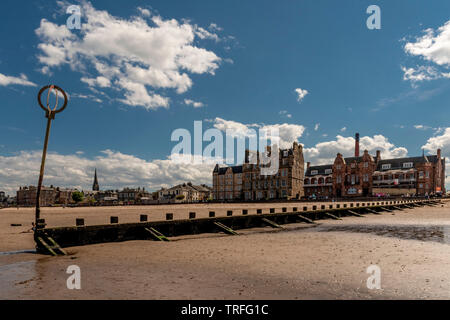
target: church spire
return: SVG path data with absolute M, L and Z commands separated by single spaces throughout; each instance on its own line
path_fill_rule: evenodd
M 94 181 L 92 189 L 94 191 L 99 191 L 99 186 L 97 176 L 97 172 L 95 168 L 95 170 Z

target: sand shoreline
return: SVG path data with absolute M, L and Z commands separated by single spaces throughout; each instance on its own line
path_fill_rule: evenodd
M 207 234 L 174 238 L 172 242 L 134 241 L 69 248 L 70 256 L 54 258 L 30 253 L 20 253 L 0 256 L 0 299 L 423 299 L 450 299 L 450 245 L 446 242 L 450 235 L 450 205 L 447 201 L 444 207 L 420 208 L 379 215 L 368 215 L 363 218 L 348 217 L 341 221 L 323 220 L 319 226 L 312 227 L 305 224 L 286 225 L 287 231 L 265 228 L 241 230 L 242 235 L 233 237 L 217 234 Z M 32 212 L 6 213 L 3 209 L 0 213 L 0 251 L 23 250 L 33 248 L 32 234 L 20 232 L 29 227 L 25 225 L 28 220 L 32 221 Z M 81 268 L 82 290 L 68 290 L 66 286 L 66 268 L 74 263 Z M 382 290 L 368 290 L 366 284 L 368 276 L 365 269 L 373 264 L 379 265 L 382 272 Z M 73 212 L 69 215 L 48 211 L 43 213 L 50 223 L 65 221 L 70 224 L 80 212 Z M 143 207 L 119 214 L 122 223 L 129 219 L 134 221 Z M 110 211 L 106 211 L 96 218 L 95 213 L 83 212 L 94 221 L 108 218 Z M 396 234 L 376 234 L 389 226 L 395 227 Z M 8 224 L 15 220 L 24 222 L 24 227 L 12 227 Z M 160 213 L 149 212 L 156 219 L 165 213 L 165 208 L 160 208 Z M 180 208 L 173 213 L 182 215 L 190 209 Z M 416 237 L 419 233 L 410 226 L 419 226 L 423 238 Z M 209 211 L 212 207 L 198 208 L 199 213 Z M 223 215 L 229 207 L 221 207 Z M 368 228 L 361 231 L 361 225 Z

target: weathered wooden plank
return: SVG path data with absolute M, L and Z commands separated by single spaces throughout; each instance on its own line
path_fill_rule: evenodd
M 159 241 L 170 241 L 170 240 L 157 230 L 155 228 L 151 227 L 147 228 L 143 228 L 149 233 L 151 234 L 154 239 L 154 240 Z
M 325 215 L 330 217 L 335 220 L 342 220 L 342 219 L 330 213 L 326 212 L 324 212 Z
M 42 237 L 37 237 L 37 239 L 39 242 L 41 244 L 46 248 L 48 252 L 54 256 L 57 256 L 57 253 L 44 241 Z
M 364 217 L 364 216 L 356 212 L 351 210 L 347 210 L 347 213 L 348 211 L 351 215 L 359 217 Z
M 214 224 L 224 231 L 226 233 L 232 235 L 237 235 L 239 234 L 232 229 L 219 222 L 214 222 Z
M 48 236 L 47 239 L 52 245 L 53 247 L 51 248 L 60 252 L 60 254 L 64 255 L 68 255 L 67 254 L 58 244 L 53 238 Z
M 381 215 L 382 213 L 372 209 L 368 208 L 366 208 L 366 210 L 374 214 Z
M 317 224 L 317 223 L 310 219 L 304 216 L 299 214 L 299 215 L 296 216 L 299 218 L 299 219 L 311 224 Z
M 266 218 L 262 218 L 262 222 L 263 221 L 269 225 L 270 226 L 274 228 L 283 228 L 283 227 L 273 221 L 270 220 Z

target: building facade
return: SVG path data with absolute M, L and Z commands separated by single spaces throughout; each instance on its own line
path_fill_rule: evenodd
M 61 188 L 52 186 L 48 187 L 42 186 L 41 190 L 40 199 L 40 206 L 49 206 L 57 204 L 61 204 L 66 205 L 73 202 L 72 199 L 72 194 L 75 190 Z M 26 186 L 24 187 L 20 187 L 17 193 L 17 204 L 20 206 L 36 206 L 37 187 L 33 186 Z
M 141 199 L 142 199 L 146 200 L 151 198 L 151 194 L 143 188 L 141 190 L 140 186 L 139 188 L 125 188 L 122 190 L 118 192 L 118 201 L 125 203 L 130 204 L 140 203 Z
M 256 157 L 256 161 L 250 161 L 250 151 L 246 150 L 245 161 L 243 165 L 230 167 L 220 167 L 216 165 L 213 171 L 213 200 L 243 200 L 248 201 L 278 199 L 300 199 L 304 194 L 303 188 L 304 174 L 304 166 L 303 147 L 294 141 L 292 148 L 279 150 L 278 167 L 276 174 L 270 175 L 262 175 L 259 154 Z M 269 157 L 271 152 L 270 146 L 266 151 Z
M 158 191 L 158 201 L 165 201 L 169 202 L 177 200 L 183 202 L 202 202 L 206 201 L 210 198 L 211 194 L 211 188 L 205 185 L 194 185 L 190 182 L 186 183 L 180 184 L 170 188 L 163 188 Z
M 366 149 L 360 157 L 359 150 L 359 133 L 355 139 L 355 157 L 344 158 L 339 152 L 332 164 L 317 166 L 311 166 L 308 162 L 304 180 L 305 196 L 309 198 L 318 198 L 322 199 L 339 197 L 384 196 L 388 195 L 397 196 L 415 195 L 424 196 L 439 193 L 445 194 L 445 158 L 441 158 L 441 149 L 437 150 L 437 155 L 432 155 L 392 159 L 382 159 L 380 150 L 374 156 L 370 155 Z

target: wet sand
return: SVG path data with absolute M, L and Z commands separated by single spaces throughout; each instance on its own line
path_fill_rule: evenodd
M 135 241 L 68 248 L 70 255 L 56 258 L 30 253 L 0 253 L 0 299 L 450 299 L 450 202 L 443 207 L 427 207 L 360 217 L 347 217 L 342 220 L 321 220 L 319 225 L 295 224 L 287 225 L 285 230 L 266 228 L 239 230 L 240 236 L 228 236 L 220 234 L 208 234 L 175 238 L 173 242 Z M 49 225 L 62 224 L 72 225 L 76 216 L 85 217 L 87 224 L 106 223 L 111 215 L 118 215 L 121 222 L 137 221 L 140 213 L 149 213 L 152 219 L 161 219 L 166 212 L 173 212 L 175 218 L 182 218 L 190 211 L 197 211 L 200 216 L 212 210 L 223 216 L 233 205 L 205 205 L 195 209 L 183 207 L 145 207 L 106 208 L 100 213 L 89 208 L 71 209 L 44 208 L 43 214 Z M 1 209 L 0 214 L 0 251 L 33 249 L 32 233 L 20 233 L 26 230 L 33 219 L 33 209 Z M 68 265 L 78 265 L 81 269 L 81 290 L 68 290 L 66 285 Z M 367 267 L 374 264 L 381 268 L 381 290 L 367 290 Z M 248 205 L 248 207 L 280 208 L 287 205 L 278 204 Z M 24 223 L 24 227 L 11 227 L 9 223 Z

